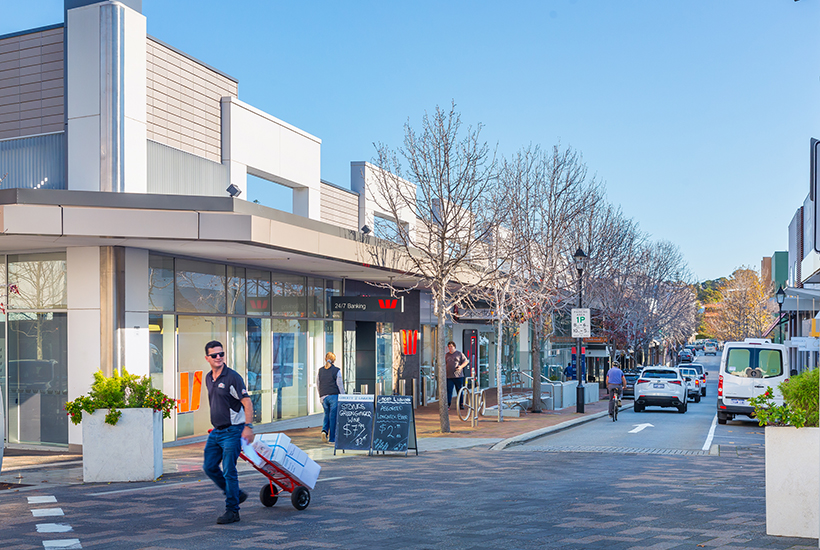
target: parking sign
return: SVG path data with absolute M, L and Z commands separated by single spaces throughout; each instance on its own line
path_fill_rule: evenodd
M 587 338 L 591 337 L 591 327 L 590 312 L 589 308 L 573 308 L 571 311 L 571 329 L 573 338 Z

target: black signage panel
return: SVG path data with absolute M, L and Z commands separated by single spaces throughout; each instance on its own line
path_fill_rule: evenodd
M 391 395 L 376 396 L 376 404 L 373 439 L 373 450 L 380 451 L 407 452 L 410 434 L 411 423 L 414 423 L 414 416 L 412 396 Z
M 332 311 L 378 312 L 390 311 L 403 312 L 404 308 L 403 297 L 399 298 L 388 296 L 372 296 L 368 297 L 358 296 L 352 296 L 348 297 L 331 297 L 331 307 Z
M 374 395 L 358 395 L 344 394 L 338 396 L 337 421 L 334 454 L 336 450 L 363 450 L 370 451 L 371 447 L 374 413 Z

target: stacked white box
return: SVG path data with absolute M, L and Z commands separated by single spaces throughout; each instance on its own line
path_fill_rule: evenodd
M 279 433 L 257 435 L 252 444 L 253 449 L 262 457 L 288 472 L 299 483 L 313 489 L 320 473 L 321 467 L 304 452 L 291 442 L 287 435 Z M 263 465 L 263 470 L 268 471 Z

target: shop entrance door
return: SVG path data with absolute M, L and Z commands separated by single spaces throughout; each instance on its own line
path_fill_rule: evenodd
M 356 338 L 356 375 L 355 392 L 363 392 L 362 386 L 365 384 L 367 393 L 374 393 L 376 380 L 376 322 L 356 321 L 356 328 L 355 332 Z

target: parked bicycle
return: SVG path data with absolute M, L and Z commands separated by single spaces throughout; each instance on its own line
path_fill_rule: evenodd
M 456 408 L 459 419 L 463 421 L 473 420 L 477 421 L 478 417 L 484 413 L 485 409 L 485 397 L 483 391 L 478 386 L 476 377 L 469 377 L 465 379 L 465 384 L 459 391 L 456 396 Z

